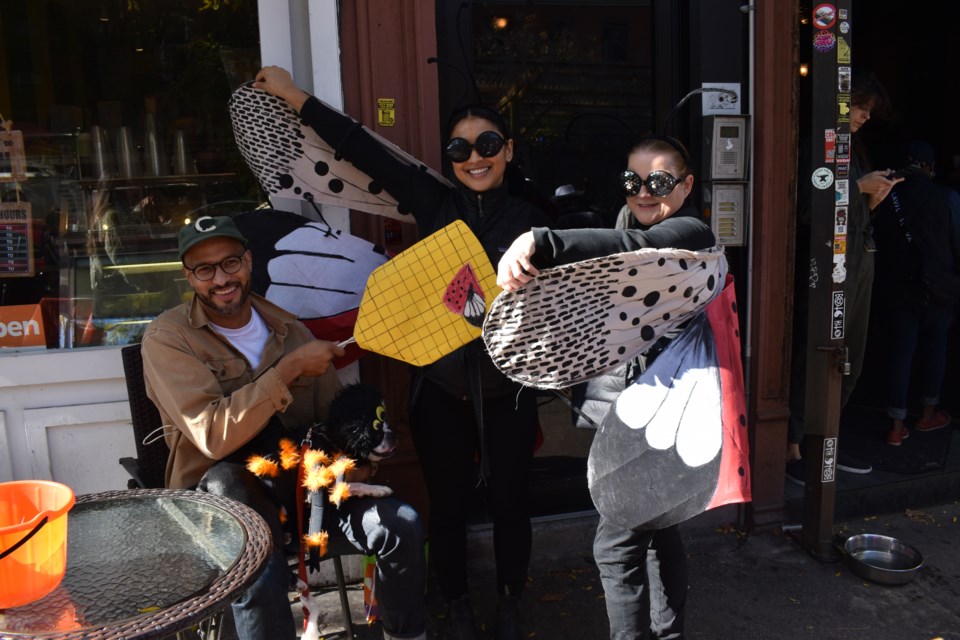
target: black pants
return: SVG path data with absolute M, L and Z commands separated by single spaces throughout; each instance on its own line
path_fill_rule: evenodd
M 467 552 L 466 529 L 468 516 L 478 483 L 479 453 L 488 457 L 490 473 L 485 479 L 485 487 L 493 517 L 494 545 L 498 590 L 519 595 L 526 581 L 531 549 L 531 528 L 528 509 L 527 486 L 537 428 L 536 395 L 530 390 L 483 399 L 484 445 L 480 448 L 480 435 L 472 402 L 453 397 L 428 380 L 423 381 L 411 410 L 411 429 L 430 498 L 429 536 L 431 561 L 438 574 L 443 598 L 451 600 L 467 593 Z
M 658 530 L 635 531 L 623 529 L 606 521 L 601 516 L 594 542 L 594 554 L 604 591 L 610 629 L 610 640 L 678 639 L 683 637 L 684 618 L 688 580 L 685 550 L 677 525 Z

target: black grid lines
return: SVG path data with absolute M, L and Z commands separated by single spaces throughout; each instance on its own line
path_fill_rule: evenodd
M 481 331 L 467 322 L 462 316 L 443 305 L 443 294 L 464 265 L 469 263 L 478 277 L 488 308 L 495 286 L 495 275 L 482 247 L 464 223 L 457 221 L 414 245 L 374 271 L 367 283 L 354 334 L 362 348 L 420 366 L 430 363 L 478 337 Z

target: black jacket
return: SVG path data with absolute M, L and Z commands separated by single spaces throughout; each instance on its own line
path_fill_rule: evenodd
M 543 212 L 527 202 L 510 196 L 506 184 L 484 193 L 476 193 L 462 185 L 452 187 L 437 180 L 427 173 L 424 166 L 407 164 L 388 151 L 381 143 L 358 126 L 352 119 L 311 97 L 303 106 L 300 113 L 301 117 L 322 138 L 335 147 L 336 153 L 375 180 L 380 187 L 396 199 L 400 213 L 409 213 L 422 236 L 428 235 L 457 220 L 463 220 L 479 239 L 495 269 L 502 254 L 517 236 L 535 226 L 549 226 L 549 220 Z
M 691 207 L 685 207 L 656 225 L 649 226 L 637 224 L 627 229 L 585 229 L 553 230 L 537 228 L 533 230 L 536 248 L 532 260 L 534 266 L 541 268 L 569 263 L 587 259 L 648 248 L 670 248 L 694 250 L 706 249 L 715 245 L 715 238 L 709 227 L 697 217 L 696 211 Z
M 333 146 L 337 154 L 371 177 L 380 187 L 396 199 L 400 213 L 409 213 L 417 225 L 421 236 L 426 236 L 457 220 L 463 220 L 477 237 L 495 270 L 502 255 L 517 236 L 536 226 L 549 226 L 549 220 L 543 212 L 527 202 L 510 196 L 506 184 L 483 193 L 474 192 L 462 185 L 452 187 L 437 180 L 426 171 L 424 166 L 409 164 L 390 152 L 383 144 L 361 128 L 354 120 L 312 97 L 301 107 L 300 116 L 320 137 Z M 484 393 L 499 394 L 515 391 L 516 387 L 494 367 L 479 339 L 422 369 L 422 373 L 454 395 L 464 397 L 471 395 L 467 371 L 477 371 Z M 487 291 L 486 296 L 495 296 L 499 291 Z
M 653 226 L 640 225 L 630 216 L 628 229 L 557 230 L 534 229 L 535 251 L 532 260 L 536 267 L 554 266 L 601 256 L 647 248 L 670 248 L 694 250 L 707 249 L 715 245 L 715 237 L 708 225 L 698 218 L 696 210 L 686 206 L 668 218 Z M 611 405 L 623 390 L 644 371 L 686 325 L 684 323 L 657 341 L 651 349 L 633 361 L 572 388 L 573 420 L 578 428 L 597 428 Z
M 960 299 L 960 229 L 956 228 L 960 216 L 960 196 L 948 187 L 934 183 L 929 175 L 918 168 L 907 167 L 905 181 L 897 184 L 878 209 L 875 221 L 878 249 L 876 282 L 878 294 L 893 303 L 912 303 L 928 300 L 946 303 Z

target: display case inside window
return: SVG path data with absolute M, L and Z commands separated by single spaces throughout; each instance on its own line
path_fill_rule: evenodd
M 67 307 L 59 309 L 58 328 L 58 346 L 68 348 L 121 345 L 139 341 L 148 323 L 160 313 L 187 299 L 191 293 L 177 255 L 177 233 L 183 225 L 203 215 L 231 214 L 257 207 L 255 200 L 222 199 L 208 200 L 207 193 L 221 193 L 238 179 L 229 173 L 200 175 L 80 181 L 66 185 L 72 196 L 63 198 L 63 216 L 68 220 L 79 220 L 76 224 L 68 223 L 61 242 L 61 255 L 65 258 L 60 280 L 61 299 L 67 301 Z M 79 212 L 72 211 L 75 204 L 82 208 Z
M 186 0 L 93 1 L 14 0 L 4 3 L 0 24 L 0 112 L 22 149 L 23 162 L 17 167 L 0 155 L 0 347 L 57 349 L 122 344 L 137 341 L 148 320 L 181 299 L 182 276 L 176 257 L 176 232 L 184 222 L 202 215 L 231 214 L 256 207 L 263 197 L 234 143 L 227 104 L 231 92 L 259 69 L 257 1 L 217 2 Z
M 124 253 L 112 259 L 105 252 L 71 258 L 71 268 L 66 271 L 71 281 L 67 284 L 76 294 L 65 299 L 69 304 L 60 310 L 59 326 L 61 347 L 74 347 L 127 344 L 139 341 L 147 325 L 159 313 L 178 304 L 188 288 L 182 274 L 175 250 Z

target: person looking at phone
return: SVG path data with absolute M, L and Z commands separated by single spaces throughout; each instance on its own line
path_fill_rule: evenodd
M 862 371 L 866 345 L 874 275 L 874 258 L 875 246 L 871 221 L 872 213 L 902 178 L 894 178 L 892 169 L 869 170 L 869 161 L 855 136 L 887 102 L 887 93 L 874 75 L 854 70 L 852 77 L 850 122 L 851 144 L 849 175 L 849 204 L 847 212 L 847 225 L 844 341 L 848 350 L 849 374 L 842 377 L 841 396 L 841 410 L 846 406 Z M 801 486 L 805 484 L 805 473 L 801 448 L 805 428 L 807 324 L 809 305 L 810 235 L 811 211 L 810 204 L 812 160 L 810 156 L 812 144 L 809 140 L 800 148 L 797 206 L 798 218 L 793 326 L 794 332 L 791 373 L 790 412 L 786 456 L 788 480 Z M 840 445 L 836 467 L 843 471 L 862 474 L 872 472 L 872 466 L 848 454 Z

